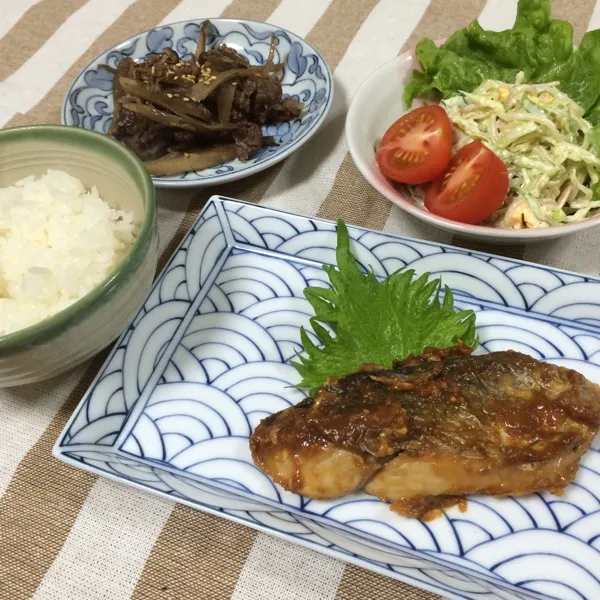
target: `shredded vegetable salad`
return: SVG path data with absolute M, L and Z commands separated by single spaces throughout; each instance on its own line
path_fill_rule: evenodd
M 509 172 L 509 191 L 505 203 L 491 218 L 492 223 L 501 228 L 538 228 L 580 221 L 600 212 L 600 157 L 592 142 L 595 132 L 591 124 L 583 118 L 583 109 L 558 89 L 558 83 L 528 84 L 523 82 L 524 76 L 520 72 L 514 85 L 489 79 L 470 93 L 463 92 L 442 102 L 454 127 L 454 152 L 473 140 L 480 140 L 498 155 L 506 164 Z

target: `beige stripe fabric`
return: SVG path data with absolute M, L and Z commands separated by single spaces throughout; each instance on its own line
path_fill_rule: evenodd
M 333 72 L 336 69 L 349 44 L 373 7 L 377 4 L 377 0 L 332 0 L 327 9 L 311 31 L 305 36 L 308 42 L 317 47 L 324 57 Z M 268 170 L 266 174 L 240 181 L 231 186 L 231 190 L 219 192 L 233 197 L 242 197 L 250 201 L 260 201 L 265 195 L 284 166 L 284 162 Z M 328 127 L 332 119 L 324 127 Z M 347 18 L 351 13 L 352 19 Z
M 336 600 L 360 600 L 368 598 L 370 600 L 435 600 L 441 598 L 434 594 L 420 590 L 399 582 L 395 581 L 376 573 L 366 571 L 350 564 L 346 568 L 336 596 Z
M 552 0 L 552 14 L 554 18 L 565 20 L 572 23 L 574 31 L 574 40 L 577 45 L 586 31 L 596 4 L 595 0 Z
M 3 106 L 17 112 L 26 112 L 40 102 L 45 91 L 55 85 L 57 81 L 68 69 L 77 58 L 88 49 L 91 42 L 105 30 L 109 28 L 135 0 L 88 0 L 63 23 L 58 28 L 33 56 L 0 84 L 0 94 Z M 53 69 L 47 68 L 50 63 Z
M 0 392 L 0 600 L 125 600 L 130 597 L 139 600 L 389 600 L 434 600 L 440 597 L 257 532 L 249 528 L 100 479 L 51 458 L 52 445 L 105 358 L 107 350 L 86 365 L 50 382 Z M 20 115 L 0 97 L 0 123 L 9 126 L 60 121 L 60 107 L 71 81 L 88 61 L 110 46 L 139 31 L 172 20 L 215 16 L 238 17 L 270 21 L 304 36 L 322 52 L 334 72 L 336 95 L 330 117 L 318 134 L 298 153 L 264 173 L 224 186 L 192 192 L 158 191 L 161 269 L 212 193 L 218 193 L 332 219 L 342 217 L 351 223 L 431 239 L 596 274 L 600 273 L 600 249 L 594 231 L 556 242 L 527 246 L 494 247 L 455 238 L 421 223 L 392 206 L 363 180 L 348 154 L 343 134 L 344 117 L 357 86 L 375 67 L 412 48 L 422 35 L 442 39 L 481 14 L 483 25 L 497 29 L 511 25 L 517 0 L 253 0 L 109 0 L 113 15 L 102 25 L 82 17 L 77 48 L 65 48 L 59 65 L 41 61 L 60 29 L 103 3 L 97 0 L 28 0 L 26 5 L 0 40 L 0 85 L 26 69 L 47 69 L 47 86 L 26 93 L 31 109 Z M 553 0 L 553 15 L 573 22 L 578 40 L 591 20 L 600 27 L 600 0 Z
M 186 598 L 205 598 L 213 600 L 225 600 L 230 598 L 256 535 L 254 531 L 207 514 L 181 506 L 176 506 L 151 555 L 132 597 L 135 600 L 156 600 Z
M 360 175 L 349 153 L 347 153 L 338 172 L 334 185 L 318 211 L 318 216 L 328 219 L 342 218 L 349 223 L 358 224 L 369 228 L 380 229 L 386 224 L 392 205 L 370 186 Z M 479 0 L 465 3 L 461 0 L 432 0 L 421 20 L 400 51 L 403 52 L 413 47 L 420 38 L 426 35 L 435 39 L 444 39 L 465 23 L 477 18 L 484 4 L 484 0 Z
M 3 4 L 2 17 L 0 21 L 0 39 L 2 39 L 7 33 L 13 29 L 18 22 L 29 10 L 33 6 L 38 3 L 38 0 L 22 0 L 17 3 L 11 3 L 7 2 Z
M 240 18 L 258 20 L 267 20 L 271 13 L 276 9 L 281 0 L 258 0 L 255 2 L 247 2 L 240 0 L 236 0 L 223 11 L 221 16 L 227 18 Z
M 158 500 L 153 496 L 135 489 L 114 483 L 103 478 L 98 478 L 91 488 L 63 545 L 52 564 L 45 574 L 34 594 L 33 600 L 53 600 L 64 597 L 64 591 L 72 586 L 73 577 L 77 577 L 77 591 L 80 598 L 87 600 L 103 600 L 110 598 L 130 597 L 153 546 L 173 508 L 172 501 Z M 115 569 L 115 562 L 120 567 Z
M 43 0 L 30 8 L 15 25 L 0 41 L 0 55 L 2 59 L 0 63 L 0 82 L 5 79 L 27 61 L 44 43 L 68 17 L 84 4 L 86 0 Z

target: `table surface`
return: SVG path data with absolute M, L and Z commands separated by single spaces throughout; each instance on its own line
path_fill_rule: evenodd
M 529 246 L 491 247 L 461 240 L 417 222 L 384 199 L 363 180 L 349 156 L 343 130 L 346 111 L 357 86 L 373 69 L 414 46 L 422 35 L 441 40 L 478 17 L 484 27 L 498 29 L 512 26 L 517 0 L 197 0 L 0 0 L 0 127 L 59 122 L 61 103 L 72 80 L 91 59 L 124 38 L 154 26 L 180 20 L 222 16 L 265 20 L 301 35 L 321 51 L 335 75 L 335 99 L 330 115 L 318 133 L 300 151 L 272 169 L 236 183 L 197 191 L 178 192 L 159 190 L 160 267 L 164 264 L 211 194 L 218 193 L 292 211 L 331 219 L 340 217 L 353 224 L 474 248 L 597 275 L 600 267 L 600 245 L 595 242 L 596 230 L 563 240 Z M 52 445 L 104 360 L 104 354 L 68 374 L 40 384 L 0 391 L 0 598 L 4 600 L 35 599 L 76 600 L 169 599 L 304 600 L 434 600 L 439 597 L 230 522 L 152 496 L 66 466 L 51 456 Z M 587 29 L 600 28 L 600 4 L 593 0 L 553 0 L 553 15 L 573 22 L 577 41 Z

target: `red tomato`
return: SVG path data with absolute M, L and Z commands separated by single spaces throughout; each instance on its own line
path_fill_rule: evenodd
M 474 141 L 460 149 L 452 158 L 445 173 L 436 178 L 426 189 L 424 202 L 429 211 L 439 216 L 463 223 L 475 224 L 485 220 L 500 208 L 507 194 L 509 183 L 507 167 L 500 158 L 479 141 Z
M 450 121 L 444 109 L 437 105 L 428 105 L 416 109 L 406 114 L 395 122 L 385 133 L 377 151 L 377 162 L 383 174 L 393 180 L 404 183 L 419 184 L 431 181 L 445 170 L 450 160 L 452 144 L 452 130 Z

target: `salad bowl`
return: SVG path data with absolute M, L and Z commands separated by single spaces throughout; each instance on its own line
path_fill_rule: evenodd
M 317 130 L 324 120 L 331 106 L 333 95 L 332 74 L 321 54 L 303 39 L 284 29 L 266 23 L 247 20 L 218 18 L 210 20 L 211 28 L 207 37 L 208 49 L 224 44 L 239 52 L 252 64 L 264 64 L 268 58 L 271 36 L 277 37 L 275 60 L 287 62 L 281 80 L 284 98 L 292 97 L 306 106 L 298 119 L 263 126 L 263 134 L 274 138 L 276 145 L 260 148 L 256 155 L 243 162 L 238 159 L 207 169 L 166 176 L 152 176 L 156 187 L 184 188 L 216 185 L 250 176 L 279 162 L 301 147 Z M 99 67 L 105 64 L 113 68 L 125 57 L 140 60 L 165 48 L 175 49 L 185 59 L 195 50 L 203 18 L 184 21 L 158 27 L 136 35 L 107 50 L 88 64 L 74 80 L 65 98 L 62 109 L 62 123 L 107 134 L 113 116 L 112 73 Z
M 543 228 L 521 229 L 506 229 L 490 226 L 465 224 L 435 215 L 425 208 L 420 197 L 408 186 L 391 181 L 382 174 L 376 162 L 376 150 L 383 135 L 390 126 L 408 110 L 403 100 L 403 93 L 414 69 L 420 68 L 413 53 L 408 52 L 398 56 L 372 73 L 360 86 L 351 103 L 346 120 L 345 131 L 350 153 L 359 171 L 374 188 L 391 202 L 418 219 L 462 237 L 501 244 L 526 243 L 553 239 L 577 233 L 600 224 L 600 216 L 592 217 L 578 222 Z M 417 99 L 413 107 L 424 103 Z M 372 93 L 373 88 L 377 90 L 377 94 Z

